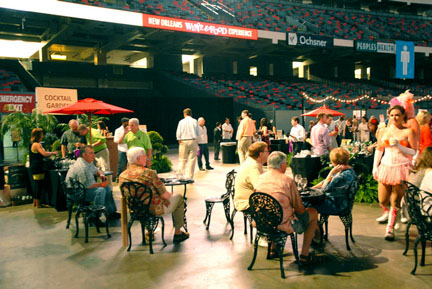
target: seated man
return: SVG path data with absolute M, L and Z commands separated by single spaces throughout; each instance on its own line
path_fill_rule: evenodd
M 129 168 L 122 172 L 119 177 L 119 182 L 120 188 L 123 182 L 136 182 L 141 183 L 150 187 L 153 193 L 152 203 L 149 210 L 159 216 L 166 215 L 172 213 L 175 230 L 175 234 L 173 240 L 174 243 L 179 243 L 189 238 L 189 233 L 180 231 L 184 224 L 184 203 L 183 196 L 177 194 L 173 195 L 167 191 L 162 181 L 158 177 L 156 171 L 146 168 L 147 158 L 145 149 L 141 147 L 133 147 L 127 151 L 127 157 L 129 165 Z M 159 198 L 163 200 L 163 202 L 159 204 L 155 204 L 155 198 Z
M 267 144 L 264 142 L 256 142 L 249 146 L 248 151 L 248 156 L 245 162 L 241 166 L 239 171 L 236 177 L 235 186 L 235 191 L 234 202 L 235 208 L 239 211 L 246 211 L 249 207 L 249 196 L 253 193 L 258 181 L 258 177 L 263 173 L 263 164 L 266 163 L 268 155 L 269 154 Z
M 86 201 L 92 201 L 96 205 L 101 205 L 105 206 L 109 219 L 120 219 L 120 214 L 116 212 L 116 205 L 112 193 L 112 189 L 108 184 L 107 178 L 97 168 L 94 164 L 95 154 L 93 147 L 87 145 L 80 149 L 80 156 L 78 159 L 69 169 L 65 181 L 69 188 L 71 179 L 75 179 L 85 186 L 87 188 L 86 193 Z M 101 178 L 102 182 L 98 183 L 96 182 L 95 177 Z
M 300 233 L 304 232 L 303 244 L 300 257 L 300 263 L 305 264 L 311 263 L 312 259 L 309 253 L 309 248 L 317 228 L 317 211 L 312 208 L 305 208 L 303 205 L 295 183 L 292 179 L 285 174 L 287 167 L 286 155 L 278 150 L 270 154 L 267 161 L 269 170 L 265 173 L 259 176 L 255 191 L 269 194 L 279 202 L 283 211 L 283 218 L 281 223 L 278 227 L 279 230 L 284 231 L 289 234 L 293 232 Z M 294 229 L 291 223 L 293 219 L 298 219 L 299 226 Z M 270 254 L 271 257 L 279 257 L 276 252 Z

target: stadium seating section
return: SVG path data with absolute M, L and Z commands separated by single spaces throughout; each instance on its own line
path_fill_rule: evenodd
M 301 32 L 338 38 L 354 40 L 375 40 L 384 41 L 405 40 L 414 41 L 419 46 L 432 46 L 432 20 L 413 16 L 366 12 L 359 10 L 350 10 L 292 3 L 288 4 L 274 3 L 267 1 L 207 0 L 206 2 L 214 5 L 222 3 L 224 8 L 217 12 L 208 5 L 201 5 L 204 0 L 107 0 L 103 1 L 87 0 L 62 0 L 64 1 L 109 8 L 120 9 L 164 16 L 232 25 L 282 32 Z M 230 13 L 222 13 L 225 9 Z
M 25 87 L 22 83 L 18 76 L 14 73 L 5 69 L 0 67 L 0 91 L 4 92 L 15 91 L 13 92 L 22 91 L 27 91 Z
M 202 78 L 196 75 L 183 73 L 184 74 L 175 74 L 171 74 L 179 81 L 191 86 L 198 87 L 212 93 L 218 97 L 232 97 L 235 101 L 261 108 L 290 109 L 302 109 L 303 105 L 306 110 L 316 108 L 317 104 L 311 101 L 306 100 L 302 101 L 302 97 L 303 93 L 316 100 L 329 96 L 348 101 L 359 98 L 364 91 L 368 91 L 368 95 L 375 96 L 383 100 L 388 100 L 392 97 L 401 93 L 400 89 L 385 89 L 370 83 L 365 83 L 364 81 L 352 82 L 340 82 L 339 85 L 332 85 L 314 82 L 296 78 L 288 79 L 262 79 L 254 77 L 216 77 Z M 387 107 L 387 105 L 383 105 L 369 99 L 363 99 L 353 103 L 336 102 L 332 100 L 327 100 L 326 105 L 334 109 L 344 109 L 348 110 L 361 109 L 382 109 Z

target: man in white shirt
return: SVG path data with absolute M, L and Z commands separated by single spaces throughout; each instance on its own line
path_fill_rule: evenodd
M 299 118 L 297 117 L 292 117 L 291 122 L 292 126 L 289 137 L 293 144 L 293 153 L 294 157 L 297 153 L 300 153 L 303 148 L 305 139 L 306 139 L 306 132 L 303 126 L 299 124 Z
M 337 128 L 337 131 L 338 133 L 336 137 L 338 146 L 341 144 L 343 129 L 345 125 L 345 120 L 344 116 L 340 116 L 338 120 L 335 121 L 335 128 Z
M 199 133 L 198 128 L 198 123 L 196 119 L 192 118 L 192 111 L 189 107 L 183 110 L 184 119 L 180 120 L 177 129 L 176 134 L 176 138 L 179 143 L 179 164 L 178 173 L 185 176 L 187 178 L 193 179 L 195 168 L 195 162 L 196 162 L 198 146 L 197 141 Z M 187 172 L 185 170 L 187 165 Z
M 323 113 L 319 113 L 321 114 L 318 114 L 317 119 L 318 123 L 314 126 L 313 127 L 311 131 L 311 138 L 313 150 L 313 153 L 318 156 L 329 154 L 330 150 L 331 152 L 330 138 L 328 129 L 325 125 L 327 121 L 327 115 Z
M 121 120 L 121 126 L 116 129 L 114 135 L 114 142 L 117 143 L 118 151 L 118 164 L 116 176 L 116 180 L 118 180 L 119 176 L 126 167 L 127 163 L 127 151 L 128 149 L 127 144 L 121 143 L 119 141 L 124 134 L 124 130 L 128 125 L 129 119 L 125 117 L 124 116 Z
M 222 126 L 222 142 L 230 142 L 232 139 L 233 132 L 233 128 L 230 123 L 230 119 L 229 118 L 225 118 L 225 122 Z
M 204 171 L 202 160 L 202 156 L 204 156 L 206 164 L 206 169 L 209 170 L 213 170 L 213 169 L 210 165 L 209 161 L 208 140 L 207 130 L 205 124 L 205 119 L 201 116 L 198 120 L 198 138 L 197 140 L 199 148 L 198 161 L 199 170 Z

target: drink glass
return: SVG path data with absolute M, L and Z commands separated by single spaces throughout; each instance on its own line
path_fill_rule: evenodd
M 297 185 L 299 185 L 302 178 L 302 175 L 298 174 L 296 174 L 294 178 L 295 181 Z
M 302 178 L 300 182 L 300 185 L 303 191 L 306 189 L 308 182 L 307 178 Z

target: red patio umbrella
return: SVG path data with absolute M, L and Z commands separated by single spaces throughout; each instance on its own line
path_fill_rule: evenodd
M 326 107 L 327 106 L 323 106 L 316 109 L 306 113 L 305 113 L 300 116 L 308 116 L 315 117 L 319 114 L 321 113 L 330 114 L 334 116 L 338 116 L 345 115 L 345 114 L 338 111 L 333 110 Z
M 51 110 L 44 113 L 54 114 L 58 113 L 65 114 L 71 114 L 69 115 L 77 114 L 87 114 L 89 119 L 89 125 L 91 130 L 92 121 L 91 118 L 93 113 L 94 114 L 109 115 L 113 114 L 122 113 L 133 113 L 134 111 L 106 103 L 102 101 L 91 98 L 87 98 L 80 100 L 75 103 L 66 107 L 59 109 Z M 91 142 L 91 132 L 90 130 L 90 144 Z

